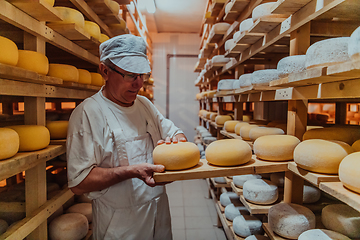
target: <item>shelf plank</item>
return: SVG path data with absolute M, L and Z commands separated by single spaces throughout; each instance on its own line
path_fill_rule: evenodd
M 98 91 L 102 88 L 101 87 L 93 85 L 77 83 L 78 82 L 72 82 L 64 81 L 61 85 L 57 85 L 59 86 L 67 88 L 80 89 L 84 90 L 85 89 Z
M 360 212 L 360 194 L 356 193 L 345 188 L 341 182 L 321 182 L 319 186 L 320 190 L 321 190 L 338 199 Z
M 271 11 L 274 14 L 292 14 L 296 12 L 306 5 L 306 4 L 310 2 L 312 0 L 280 0 L 277 2 L 277 6 L 276 4 Z
M 257 214 L 268 214 L 269 209 L 274 205 L 279 203 L 283 202 L 283 194 L 279 192 L 279 196 L 277 201 L 275 203 L 267 205 L 261 205 L 252 203 L 246 200 L 243 195 L 240 195 L 240 200 L 241 202 L 252 215 Z
M 241 136 L 239 136 L 235 133 L 230 133 L 224 130 L 221 130 L 220 133 L 229 138 L 234 139 L 238 139 L 242 140 Z
M 226 32 L 227 31 L 222 32 L 214 33 L 216 32 L 210 32 L 209 37 L 209 43 L 216 43 L 220 41 L 220 39 L 221 41 L 223 37 Z
M 50 145 L 44 149 L 36 151 L 30 152 L 18 152 L 14 157 L 0 161 L 0 180 L 3 180 L 24 171 L 29 169 L 35 166 L 41 162 L 47 161 L 55 157 L 65 153 L 65 147 L 60 145 Z
M 62 21 L 62 19 L 58 11 L 50 5 L 49 4 L 49 3 L 44 0 L 8 0 L 8 3 L 9 2 L 27 14 L 31 16 L 39 21 Z
M 341 77 L 343 81 L 344 80 L 359 78 L 360 74 L 360 61 L 348 61 L 350 62 L 345 62 L 343 63 L 330 66 L 327 69 L 327 74 L 328 76 L 332 76 Z
M 250 33 L 267 33 L 271 31 L 288 17 L 287 15 L 283 15 L 285 16 L 269 17 L 263 17 L 258 19 L 248 31 Z
M 230 182 L 227 181 L 226 177 L 224 177 L 226 182 L 227 183 L 220 183 L 216 182 L 214 178 L 210 178 L 210 180 L 214 186 L 215 188 L 219 188 L 226 187 L 224 188 L 230 187 Z
M 268 223 L 263 223 L 263 228 L 264 230 L 271 240 L 288 240 L 285 238 L 283 238 L 278 235 L 277 234 L 273 232 Z
M 262 39 L 263 39 L 264 35 L 264 33 L 251 33 L 247 31 L 246 31 L 240 35 L 235 41 L 236 44 L 253 44 Z
M 62 23 L 54 22 L 50 22 L 46 25 L 63 36 L 70 40 L 90 40 L 90 34 L 88 33 L 82 28 L 73 23 Z
M 339 179 L 338 175 L 334 175 L 324 174 L 312 172 L 302 169 L 297 166 L 295 162 L 289 162 L 288 165 L 288 169 L 294 173 L 308 181 L 316 186 L 319 186 L 320 183 L 325 182 L 337 182 L 340 180 Z
M 232 182 L 231 183 L 231 187 L 233 191 L 234 192 L 239 196 L 243 194 L 243 189 L 242 189 L 238 187 Z

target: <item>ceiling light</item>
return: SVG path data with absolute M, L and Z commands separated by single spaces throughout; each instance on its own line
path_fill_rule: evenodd
M 154 0 L 146 0 L 146 8 L 147 12 L 152 14 L 155 13 L 156 9 L 155 3 Z

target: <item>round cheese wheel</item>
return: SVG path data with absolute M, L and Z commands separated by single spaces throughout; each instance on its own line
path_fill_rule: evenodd
M 232 86 L 233 90 L 235 90 L 240 88 L 240 80 L 235 80 L 233 83 L 233 88 Z
M 67 136 L 67 132 L 69 121 L 68 121 L 62 120 L 64 121 L 51 121 L 47 122 L 46 126 L 48 129 L 50 133 L 50 139 L 66 139 Z
M 236 44 L 234 40 L 235 39 L 230 39 L 226 41 L 224 47 L 225 51 L 228 51 L 233 48 Z
M 353 149 L 347 144 L 343 142 L 337 141 L 332 141 L 317 139 L 312 139 L 310 140 L 306 140 L 302 142 L 297 145 L 294 151 L 294 160 L 299 167 L 309 171 L 318 172 L 318 173 L 337 174 L 338 172 L 339 164 L 344 157 L 353 152 Z
M 11 40 L 7 38 L 0 36 L 0 53 L 1 51 L 0 58 L 0 63 L 5 64 L 16 66 L 18 61 L 18 48 L 16 44 Z
M 360 49 L 359 45 L 360 41 L 360 27 L 359 27 L 351 34 L 350 39 L 348 45 L 348 54 L 350 58 L 354 61 L 356 61 L 360 59 Z
M 202 109 L 200 110 L 199 111 L 198 115 L 201 116 L 203 116 L 201 115 L 205 112 L 207 112 L 207 110 Z
M 253 19 L 251 18 L 249 18 L 244 20 L 240 23 L 239 28 L 240 33 L 244 33 L 242 32 L 249 30 L 253 25 Z
M 118 3 L 115 1 L 111 0 L 110 2 L 109 0 L 109 7 L 112 12 L 117 15 L 118 13 L 119 15 L 120 7 L 119 3 Z
M 232 203 L 228 205 L 225 208 L 224 212 L 225 216 L 229 221 L 233 221 L 235 217 L 242 215 L 250 215 L 250 213 L 246 208 L 245 206 L 236 206 Z
M 85 22 L 84 15 L 83 17 L 82 13 L 77 10 L 71 8 L 56 6 L 58 7 L 54 7 L 59 13 L 62 19 L 62 21 L 56 21 L 56 23 L 73 23 L 80 27 L 84 28 Z
M 240 124 L 240 121 L 234 120 L 228 120 L 230 121 L 226 121 L 224 124 L 224 127 L 223 127 L 225 131 L 232 133 L 236 132 L 235 131 L 235 127 L 239 122 Z
M 237 202 L 239 201 L 239 197 L 236 193 L 232 192 L 225 192 L 221 194 L 219 199 L 222 206 L 226 207 L 227 206 L 233 202 Z
M 251 84 L 254 85 L 268 85 L 268 83 L 272 81 L 280 78 L 279 73 L 280 72 L 276 69 L 262 69 L 264 70 L 260 70 L 254 71 L 251 75 Z
M 15 125 L 13 126 L 8 126 L 8 128 L 10 128 L 14 130 L 18 133 L 19 137 L 19 151 L 35 151 L 41 149 L 42 149 L 48 146 L 50 142 L 50 135 L 49 131 L 45 126 L 35 125 Z
M 258 138 L 262 136 L 271 135 L 282 135 L 286 133 L 282 130 L 283 129 L 272 127 L 260 127 L 256 128 L 252 128 L 249 132 L 249 136 L 252 141 L 254 141 Z
M 260 18 L 263 17 L 270 17 L 272 15 L 271 12 L 272 6 L 273 8 L 276 4 L 276 2 L 267 2 L 269 3 L 264 3 L 259 5 L 253 9 L 252 14 L 252 18 L 253 22 L 254 22 Z
M 222 34 L 228 30 L 228 29 L 231 25 L 231 24 L 223 22 L 219 23 L 214 24 L 211 30 L 212 31 L 216 34 Z
M 46 4 L 47 2 L 52 8 L 54 6 L 55 0 L 45 0 Z
M 110 39 L 106 34 L 101 34 L 100 37 L 99 41 L 102 43 Z
M 87 218 L 88 222 L 91 223 L 93 218 L 92 215 L 92 204 L 90 203 L 78 203 L 68 208 L 66 212 L 69 213 L 79 213 L 83 215 Z
M 351 238 L 360 238 L 360 213 L 349 206 L 344 204 L 332 204 L 328 205 L 322 209 L 321 220 L 326 229 L 332 230 L 338 232 L 347 236 Z
M 269 225 L 273 232 L 283 237 L 291 239 L 297 239 L 302 232 L 315 228 L 315 221 L 316 223 L 315 214 L 311 210 L 303 206 L 297 204 L 287 203 L 280 203 L 271 207 L 268 212 L 268 221 Z
M 243 140 L 251 140 L 249 135 L 251 130 L 251 129 L 260 127 L 258 125 L 250 124 L 248 125 L 244 125 L 246 126 L 241 127 L 240 132 L 240 136 L 241 136 Z
M 215 177 L 214 180 L 216 183 L 226 183 L 226 179 L 223 177 Z
M 241 33 L 240 31 L 236 31 L 233 35 L 233 39 L 236 43 L 239 37 L 240 37 Z
M 196 100 L 200 100 L 201 98 L 201 93 L 197 93 L 196 96 Z
M 306 67 L 309 68 L 324 66 L 328 66 L 350 60 L 348 53 L 348 44 L 351 37 L 340 37 L 338 38 L 332 38 L 316 42 L 309 47 L 306 52 Z
M 251 77 L 252 73 L 248 73 L 246 74 L 242 74 L 239 78 L 240 83 L 240 87 L 248 87 L 252 85 L 251 82 Z
M 206 119 L 210 119 L 211 112 L 207 112 L 203 114 L 203 118 L 204 116 Z
M 49 67 L 48 75 L 53 77 L 57 77 L 63 79 L 63 81 L 78 82 L 79 77 L 79 73 L 77 68 L 73 66 L 64 64 L 50 64 Z
M 232 79 L 223 79 L 218 82 L 218 88 L 217 86 L 218 91 L 223 90 L 232 90 L 233 88 L 234 82 L 238 80 Z
M 234 166 L 244 164 L 250 161 L 252 157 L 252 153 L 251 148 L 248 143 L 238 139 L 224 139 L 213 142 L 206 148 L 205 152 L 206 156 L 206 160 L 211 164 L 219 166 Z
M 270 240 L 270 238 L 263 235 L 258 235 L 259 234 L 255 235 L 251 235 L 245 238 L 245 240 Z
M 156 146 L 153 152 L 153 158 L 154 164 L 159 164 L 164 165 L 166 170 L 178 170 L 185 169 L 193 167 L 197 165 L 200 159 L 200 152 L 198 148 L 194 143 L 190 142 L 177 142 L 179 143 L 163 144 Z
M 252 116 L 248 115 L 243 115 L 242 120 L 245 122 L 250 122 L 252 120 Z
M 229 115 L 217 115 L 215 119 L 215 123 L 219 125 L 224 125 L 226 121 L 232 120 L 232 117 Z
M 231 1 L 227 3 L 225 7 L 225 12 L 226 14 L 229 13 L 232 8 L 234 4 L 234 2 L 231 2 Z
M 216 56 L 212 57 L 211 61 L 213 64 L 216 63 L 226 63 L 230 61 L 230 58 L 228 58 L 223 55 L 214 55 Z
M 47 74 L 49 69 L 49 65 L 48 58 L 43 54 L 38 52 L 26 50 L 18 50 L 18 58 L 17 67 L 36 72 L 37 73 L 45 75 Z
M 92 72 L 90 72 L 91 76 L 91 85 L 97 86 L 101 86 L 100 87 L 104 85 L 104 80 L 101 74 Z
M 295 56 L 290 56 L 283 58 L 279 61 L 277 65 L 277 69 L 279 72 L 279 77 L 284 78 L 282 77 L 287 77 L 288 75 L 292 73 L 297 73 L 306 70 L 305 64 L 306 60 L 306 55 L 293 55 Z
M 261 221 L 254 216 L 250 215 L 242 215 L 235 217 L 233 221 L 233 229 L 235 233 L 241 237 L 247 237 L 251 235 L 258 234 L 263 234 L 262 223 Z
M 360 162 L 360 152 L 356 152 L 350 154 L 344 158 L 341 162 L 339 166 L 339 176 L 340 180 L 344 186 L 351 190 L 355 192 L 360 193 L 360 180 L 359 176 Z
M 268 135 L 266 136 L 261 136 L 255 140 L 253 147 L 254 152 L 257 157 L 264 160 L 275 161 L 284 161 L 293 159 L 293 154 L 295 147 L 301 142 L 297 137 L 289 135 Z M 256 128 L 252 130 L 252 131 L 258 129 Z M 251 138 L 251 130 L 250 132 L 250 136 Z M 257 128 L 260 129 L 261 127 Z
M 261 175 L 255 174 L 243 174 L 245 175 L 241 175 L 233 176 L 233 182 L 235 185 L 236 186 L 240 188 L 243 188 L 244 183 L 249 180 L 257 179 L 261 179 L 262 177 Z
M 317 128 L 306 131 L 303 136 L 303 140 L 314 139 L 335 140 L 336 140 L 348 143 L 350 145 L 352 145 L 356 140 L 360 139 L 360 129 L 356 127 L 357 128 L 347 127 L 328 127 L 326 128 Z
M 321 191 L 316 187 L 308 185 L 304 185 L 303 190 L 303 203 L 307 204 L 312 203 L 314 203 L 320 200 L 321 196 Z
M 89 228 L 89 224 L 87 218 L 83 215 L 79 213 L 68 213 L 60 216 L 56 218 L 50 223 L 49 228 L 49 234 L 50 240 L 65 240 L 69 239 L 76 240 L 80 240 L 85 237 L 88 232 Z
M 204 137 L 203 140 L 204 143 L 208 145 L 209 144 L 215 141 L 217 141 L 217 138 L 215 137 Z
M 360 139 L 358 140 L 356 140 L 352 145 L 353 149 L 357 152 L 360 151 Z
M 20 142 L 18 133 L 14 130 L 9 128 L 0 128 L 0 160 L 9 158 L 13 156 L 18 152 L 19 148 L 19 144 Z
M 243 186 L 243 195 L 246 200 L 253 203 L 263 205 L 271 204 L 277 201 L 278 197 L 278 188 L 275 184 L 268 180 L 260 179 L 253 179 L 245 182 Z
M 90 21 L 85 21 L 84 24 L 84 29 L 87 33 L 91 34 L 89 35 L 91 36 L 97 40 L 100 40 L 101 32 L 99 25 L 94 22 Z
M 210 120 L 215 121 L 215 120 L 218 115 L 217 113 L 211 113 L 210 118 Z
M 285 173 L 283 172 L 278 172 L 276 173 L 272 173 L 270 174 L 270 178 L 271 182 L 272 182 L 279 187 L 284 187 L 284 181 Z
M 1 235 L 6 232 L 6 231 L 9 226 L 8 224 L 5 220 L 1 219 L 0 220 L 0 235 Z
M 120 21 L 120 23 L 110 24 L 108 25 L 110 29 L 115 35 L 119 35 L 124 34 L 127 28 L 126 22 L 121 18 Z
M 79 74 L 78 82 L 82 84 L 91 84 L 91 75 L 89 71 L 84 69 L 77 69 Z
M 234 131 L 236 134 L 240 136 L 240 131 L 243 126 L 249 125 L 249 123 L 247 122 L 240 122 L 236 124 Z
M 322 229 L 311 229 L 313 230 L 308 230 L 304 232 L 299 236 L 298 240 L 315 240 L 313 239 L 320 240 L 351 240 L 351 239 L 344 235 L 340 233 L 335 232 L 330 230 Z

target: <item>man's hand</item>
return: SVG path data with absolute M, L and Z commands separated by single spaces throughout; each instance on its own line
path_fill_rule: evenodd
M 176 135 L 171 139 L 170 137 L 166 137 L 166 139 L 164 140 L 159 140 L 157 143 L 157 145 L 160 145 L 165 143 L 167 144 L 171 144 L 171 142 L 175 143 L 182 142 L 186 142 L 187 140 L 186 136 L 184 134 L 180 133 Z
M 154 179 L 153 177 L 153 173 L 156 172 L 163 172 L 165 169 L 166 168 L 162 165 L 155 165 L 147 163 L 143 163 L 141 164 L 133 165 L 136 176 L 138 178 L 144 181 L 148 186 L 153 187 L 157 185 L 164 185 L 162 184 L 157 184 Z

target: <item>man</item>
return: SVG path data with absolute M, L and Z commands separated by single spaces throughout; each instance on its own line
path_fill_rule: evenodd
M 112 38 L 100 45 L 100 71 L 105 80 L 105 85 L 99 92 L 83 101 L 73 112 L 70 118 L 67 142 L 68 176 L 70 189 L 76 194 L 86 193 L 93 201 L 93 235 L 95 240 L 108 239 L 139 239 L 144 240 L 159 239 L 163 240 L 172 239 L 170 218 L 168 201 L 164 186 L 157 186 L 153 178 L 153 173 L 165 171 L 163 165 L 153 165 L 152 152 L 156 144 L 186 141 L 186 135 L 169 120 L 164 118 L 151 102 L 144 97 L 136 95 L 149 75 L 150 68 L 146 53 L 146 46 L 142 38 L 127 34 Z

